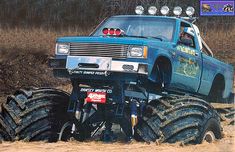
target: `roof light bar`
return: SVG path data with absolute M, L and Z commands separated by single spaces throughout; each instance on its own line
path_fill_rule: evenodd
M 193 7 L 189 6 L 185 11 L 188 17 L 189 16 L 191 19 L 193 15 L 194 15 L 195 11 L 195 9 Z M 173 13 L 174 15 L 178 17 L 181 15 L 183 10 L 182 9 L 180 6 L 176 6 L 175 8 L 174 6 Z M 165 16 L 169 14 L 170 12 L 170 11 L 169 7 L 165 5 L 166 6 L 162 6 L 160 10 L 160 13 Z M 150 6 L 148 9 L 148 14 L 151 15 L 156 15 L 158 10 L 156 6 Z M 145 10 L 144 11 L 144 7 L 140 5 L 138 5 L 137 7 L 136 5 L 135 12 L 135 13 L 139 15 L 143 15 Z

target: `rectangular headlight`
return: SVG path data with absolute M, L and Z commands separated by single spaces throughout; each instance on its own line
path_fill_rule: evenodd
M 56 54 L 60 54 L 58 55 L 62 54 L 60 55 L 65 55 L 69 53 L 69 44 L 57 43 L 56 46 Z
M 127 57 L 132 58 L 147 58 L 147 47 L 145 46 L 130 46 L 128 50 Z

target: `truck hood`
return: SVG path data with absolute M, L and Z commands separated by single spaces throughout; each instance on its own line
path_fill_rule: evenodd
M 92 36 L 88 37 L 64 37 L 58 38 L 56 42 L 59 43 L 73 43 L 82 42 L 104 43 L 122 44 L 137 45 L 148 45 L 152 43 L 158 44 L 159 45 L 167 43 L 168 42 L 161 41 L 157 39 L 150 39 L 142 38 L 124 37 L 107 37 L 99 36 L 97 37 Z

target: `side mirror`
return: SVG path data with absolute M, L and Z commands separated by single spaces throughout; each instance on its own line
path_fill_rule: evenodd
M 178 43 L 181 44 L 188 46 L 192 46 L 193 44 L 193 43 L 192 39 L 183 38 L 183 36 L 179 41 Z

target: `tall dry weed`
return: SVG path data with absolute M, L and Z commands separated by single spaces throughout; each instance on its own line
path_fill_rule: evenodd
M 50 55 L 54 53 L 55 42 L 56 38 L 64 36 L 69 36 L 88 35 L 86 34 L 90 32 L 79 29 L 70 29 L 58 32 L 56 31 L 45 30 L 41 28 L 25 29 L 21 28 L 7 29 L 1 29 L 0 27 L 0 51 L 9 50 L 18 50 L 31 51 L 35 51 L 44 52 Z
M 206 42 L 214 53 L 216 58 L 217 58 L 224 61 L 225 62 L 233 64 L 235 67 L 235 24 L 233 27 L 228 30 L 210 29 L 205 33 L 207 34 L 202 35 Z

